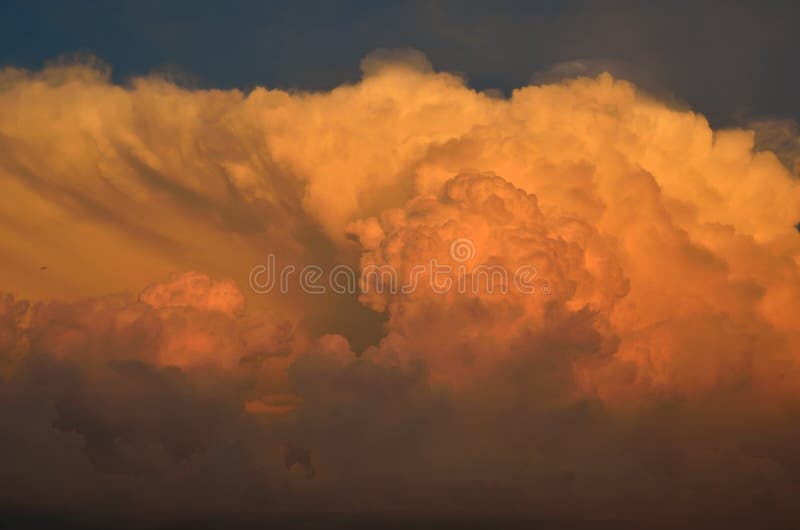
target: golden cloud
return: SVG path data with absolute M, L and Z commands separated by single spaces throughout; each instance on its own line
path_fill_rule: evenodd
M 0 256 L 3 262 L 0 305 L 1 419 L 17 428 L 1 456 L 21 455 L 6 473 L 26 488 L 3 487 L 0 496 L 68 508 L 99 505 L 98 493 L 113 483 L 130 503 L 122 511 L 189 514 L 202 498 L 201 512 L 256 513 L 295 509 L 434 512 L 443 505 L 470 512 L 501 513 L 523 505 L 525 514 L 638 520 L 663 514 L 750 522 L 764 514 L 764 506 L 738 502 L 733 514 L 705 510 L 716 494 L 743 502 L 761 487 L 776 518 L 796 514 L 798 382 L 800 273 L 800 183 L 771 151 L 756 148 L 751 130 L 712 130 L 704 116 L 671 106 L 608 74 L 519 89 L 506 99 L 475 91 L 458 76 L 435 71 L 421 53 L 384 51 L 364 59 L 362 80 L 323 92 L 190 90 L 155 77 L 138 78 L 121 87 L 92 66 L 57 66 L 34 72 L 6 69 L 0 75 Z M 288 265 L 391 266 L 403 276 L 434 259 L 476 278 L 481 267 L 534 268 L 534 291 L 362 292 L 360 309 L 348 296 L 311 296 L 298 291 L 260 296 L 246 289 L 248 271 L 269 253 Z M 62 496 L 50 486 L 47 471 L 76 476 L 74 491 Z M 240 485 L 253 496 L 217 495 L 215 472 Z M 475 247 L 455 260 L 450 244 L 465 239 Z M 354 347 L 375 335 L 381 338 L 368 348 Z M 367 310 L 385 315 L 385 322 L 363 316 Z M 268 495 L 274 503 L 250 502 Z

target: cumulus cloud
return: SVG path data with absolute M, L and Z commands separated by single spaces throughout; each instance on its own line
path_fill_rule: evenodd
M 633 521 L 671 517 L 668 524 L 778 523 L 793 516 L 800 462 L 796 459 L 800 325 L 794 314 L 800 294 L 800 185 L 785 165 L 787 149 L 766 150 L 758 130 L 712 130 L 703 115 L 669 105 L 607 74 L 521 88 L 505 99 L 474 91 L 457 75 L 437 72 L 419 52 L 381 52 L 364 59 L 362 81 L 323 92 L 188 90 L 151 76 L 117 87 L 97 67 L 61 65 L 34 72 L 5 69 L 0 76 L 0 193 L 15 200 L 0 202 L 0 254 L 4 261 L 0 307 L 0 415 L 11 434 L 2 441 L 3 496 L 15 502 L 68 509 L 178 516 L 310 512 L 458 513 Z M 417 289 L 378 292 L 366 277 L 359 300 L 341 295 L 314 296 L 295 291 L 258 296 L 245 288 L 249 270 L 269 252 L 283 265 L 392 267 L 402 280 L 433 260 L 455 272 L 445 293 L 431 289 L 431 269 L 422 270 Z M 488 290 L 492 266 L 511 274 Z M 52 477 L 70 477 L 75 487 L 63 494 Z M 526 292 L 513 283 L 518 270 L 525 270 Z
M 472 378 L 485 375 L 501 362 L 512 357 L 523 358 L 550 357 L 553 362 L 568 367 L 579 350 L 593 354 L 600 354 L 600 337 L 592 328 L 605 326 L 604 316 L 627 291 L 627 283 L 613 249 L 589 224 L 570 218 L 548 219 L 539 211 L 536 198 L 496 176 L 483 174 L 462 174 L 447 182 L 440 196 L 422 196 L 411 200 L 404 209 L 384 212 L 381 223 L 385 239 L 362 255 L 361 268 L 392 266 L 403 280 L 415 277 L 414 267 L 435 262 L 438 269 L 452 271 L 438 279 L 432 266 L 417 276 L 418 288 L 392 293 L 364 286 L 363 301 L 378 310 L 388 310 L 387 333 L 376 354 L 400 361 L 414 359 L 425 363 L 434 379 L 443 378 L 456 385 L 468 384 Z M 357 224 L 352 227 L 358 237 L 365 231 L 368 239 L 371 235 L 370 225 Z M 573 341 L 589 341 L 572 352 L 560 347 Z M 458 255 L 453 242 L 469 244 L 469 254 Z

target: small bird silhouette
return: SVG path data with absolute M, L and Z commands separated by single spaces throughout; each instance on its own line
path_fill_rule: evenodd
M 40 270 L 44 270 L 50 268 L 47 266 L 44 266 L 40 267 Z

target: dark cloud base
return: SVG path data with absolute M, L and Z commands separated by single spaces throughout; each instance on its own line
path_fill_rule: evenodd
M 0 529 L 26 530 L 55 528 L 67 530 L 103 530 L 116 527 L 121 530 L 214 530 L 221 529 L 240 530 L 271 529 L 300 530 L 376 529 L 397 530 L 413 529 L 418 530 L 460 529 L 469 530 L 494 530 L 499 528 L 513 530 L 625 530 L 636 528 L 634 524 L 618 521 L 594 522 L 590 521 L 546 520 L 528 518 L 429 516 L 418 517 L 381 515 L 296 515 L 264 517 L 248 519 L 236 518 L 219 518 L 189 519 L 167 524 L 147 525 L 130 523 L 118 518 L 100 519 L 29 509 L 7 507 L 0 509 Z

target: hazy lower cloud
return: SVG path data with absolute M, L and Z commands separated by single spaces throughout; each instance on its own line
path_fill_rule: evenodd
M 153 75 L 114 85 L 104 69 L 80 64 L 0 72 L 0 255 L 3 261 L 0 307 L 0 416 L 5 434 L 0 442 L 0 495 L 8 504 L 156 520 L 214 516 L 254 517 L 290 513 L 470 514 L 682 525 L 754 526 L 797 520 L 800 323 L 794 314 L 800 294 L 800 183 L 790 170 L 792 132 L 770 123 L 739 130 L 714 130 L 702 115 L 659 99 L 634 85 L 574 64 L 544 84 L 519 87 L 507 98 L 471 89 L 459 75 L 436 71 L 421 52 L 382 50 L 362 60 L 363 79 L 325 91 L 192 90 Z M 434 259 L 475 275 L 477 266 L 536 267 L 537 293 L 394 291 L 315 296 L 296 289 L 259 296 L 248 288 L 248 272 L 271 252 L 285 265 L 390 266 L 404 274 Z M 469 260 L 454 259 L 450 244 L 461 237 L 475 245 Z

